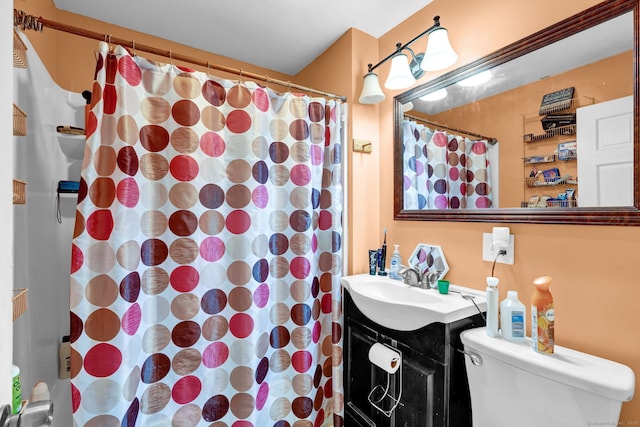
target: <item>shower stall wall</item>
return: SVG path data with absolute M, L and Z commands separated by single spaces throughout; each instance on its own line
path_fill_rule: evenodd
M 14 137 L 15 156 L 14 160 L 15 178 L 27 182 L 27 204 L 14 205 L 14 279 L 15 287 L 28 288 L 28 311 L 14 322 L 14 346 L 13 363 L 20 367 L 23 399 L 29 399 L 33 385 L 41 381 L 47 383 L 54 405 L 53 427 L 67 427 L 72 426 L 70 386 L 69 379 L 59 379 L 59 346 L 64 336 L 69 335 L 69 294 L 71 243 L 74 224 L 76 200 L 76 194 L 60 194 L 58 223 L 57 188 L 59 180 L 79 181 L 84 143 L 84 136 L 72 136 L 56 133 L 57 125 L 84 127 L 84 100 L 80 94 L 63 90 L 54 82 L 25 35 L 20 34 L 27 47 L 28 69 L 14 68 L 14 101 L 27 115 L 27 136 Z

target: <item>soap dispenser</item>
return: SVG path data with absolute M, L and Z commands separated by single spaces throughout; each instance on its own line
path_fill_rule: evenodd
M 486 280 L 487 285 L 486 292 L 486 303 L 487 307 L 486 318 L 486 332 L 489 337 L 498 337 L 499 330 L 498 329 L 498 314 L 499 310 L 498 295 L 498 287 L 499 279 L 496 277 L 487 277 Z
M 394 247 L 394 251 L 390 260 L 390 270 L 389 275 L 391 279 L 402 280 L 399 272 L 401 267 L 401 256 L 399 250 L 399 245 L 395 243 Z

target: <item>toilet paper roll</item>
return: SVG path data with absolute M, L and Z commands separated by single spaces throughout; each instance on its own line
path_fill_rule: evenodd
M 401 354 L 380 343 L 375 343 L 370 349 L 368 355 L 370 362 L 379 367 L 392 374 L 398 370 L 401 364 Z

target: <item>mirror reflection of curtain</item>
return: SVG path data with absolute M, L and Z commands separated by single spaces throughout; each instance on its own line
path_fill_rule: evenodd
M 466 137 L 432 129 L 424 125 L 411 120 L 404 120 L 402 126 L 404 150 L 403 154 L 404 186 L 404 209 L 418 210 L 439 209 L 471 209 L 492 207 L 492 187 L 490 179 L 489 145 L 486 140 L 472 140 Z
M 345 105 L 338 101 L 291 93 L 278 93 L 251 82 L 230 81 L 182 67 L 155 63 L 128 54 L 120 46 L 111 54 L 101 42 L 90 114 L 72 250 L 71 287 L 71 379 L 74 426 L 190 426 L 217 425 L 250 427 L 323 424 L 342 409 L 340 278 L 342 266 L 342 200 L 341 153 Z

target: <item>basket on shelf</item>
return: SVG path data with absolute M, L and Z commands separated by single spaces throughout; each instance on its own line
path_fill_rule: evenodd
M 27 125 L 26 120 L 27 114 L 14 104 L 13 105 L 13 135 L 20 136 L 26 136 L 27 132 Z
M 27 293 L 28 289 L 26 288 L 13 289 L 14 294 L 12 298 L 13 308 L 13 322 L 24 313 L 27 309 Z
M 574 200 L 564 199 L 555 199 L 551 200 L 546 200 L 547 206 L 547 207 L 560 208 L 573 207 L 577 207 L 577 200 L 573 199 Z
M 523 158 L 524 163 L 527 164 L 550 163 L 553 162 L 557 159 L 555 155 L 537 155 L 535 156 L 528 156 Z
M 15 29 L 14 28 L 13 35 L 13 66 L 17 68 L 27 68 L 27 56 L 26 54 L 27 48 L 26 46 Z
M 538 177 L 526 177 L 525 180 L 527 187 L 534 187 L 536 186 L 537 178 Z
M 26 182 L 21 180 L 13 179 L 13 204 L 26 204 Z

